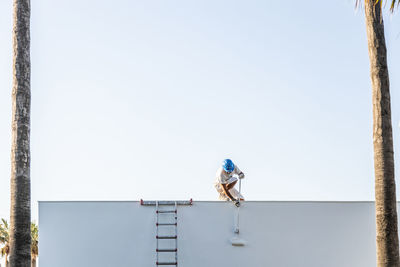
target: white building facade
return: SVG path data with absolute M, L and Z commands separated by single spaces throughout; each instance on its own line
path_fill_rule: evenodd
M 156 263 L 177 262 L 177 266 L 190 267 L 215 267 L 219 266 L 242 267 L 294 267 L 298 266 L 311 267 L 376 267 L 375 242 L 375 218 L 373 202 L 287 202 L 245 201 L 240 208 L 240 231 L 238 237 L 245 242 L 245 246 L 232 246 L 231 238 L 235 237 L 234 230 L 236 214 L 238 210 L 232 203 L 219 201 L 196 201 L 189 205 L 177 205 L 177 213 L 167 211 L 174 210 L 174 205 L 157 208 L 167 212 L 156 214 L 157 206 L 145 206 L 137 201 L 108 201 L 89 202 L 39 202 L 39 267 L 154 267 Z M 177 251 L 163 252 L 159 251 L 174 249 L 176 245 Z M 177 222 L 176 228 L 174 224 L 175 215 Z M 164 236 L 172 239 L 163 240 Z

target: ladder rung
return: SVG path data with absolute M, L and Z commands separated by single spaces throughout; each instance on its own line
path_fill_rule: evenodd
M 156 238 L 159 239 L 177 239 L 177 235 L 171 236 L 158 236 L 157 234 Z
M 177 252 L 177 249 L 156 249 L 157 252 Z
M 177 265 L 177 262 L 156 262 L 156 265 Z
M 177 210 L 157 210 L 156 213 L 177 213 Z
M 156 223 L 156 226 L 177 226 L 177 223 Z

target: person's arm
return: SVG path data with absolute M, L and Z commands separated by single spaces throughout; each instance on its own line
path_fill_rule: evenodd
M 243 179 L 245 176 L 243 172 L 236 166 L 235 165 L 235 169 L 234 172 L 238 175 L 239 179 Z

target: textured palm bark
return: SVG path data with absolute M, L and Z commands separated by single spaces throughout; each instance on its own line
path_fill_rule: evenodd
M 30 203 L 30 97 L 31 99 L 30 87 L 30 0 L 14 0 L 13 5 L 14 10 L 13 27 L 13 77 L 12 100 L 12 137 L 11 160 L 11 188 L 10 233 L 10 267 L 29 267 L 31 263 L 31 235 L 30 230 L 31 226 Z
M 396 193 L 394 171 L 393 145 L 391 115 L 391 109 L 389 79 L 383 21 L 381 7 L 380 3 L 376 4 L 376 0 L 366 0 L 365 5 L 366 23 L 369 55 L 370 61 L 370 71 L 372 83 L 373 123 L 374 166 L 375 170 L 375 196 L 376 218 L 377 266 L 381 267 L 386 266 L 400 266 L 399 257 L 399 247 L 397 222 Z

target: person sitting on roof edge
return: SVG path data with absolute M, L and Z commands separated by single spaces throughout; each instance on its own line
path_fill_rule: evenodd
M 238 166 L 233 163 L 231 159 L 225 159 L 222 164 L 222 166 L 217 170 L 216 176 L 215 187 L 219 194 L 219 199 L 228 201 L 230 200 L 234 202 L 236 206 L 241 205 L 239 201 L 243 201 L 244 199 L 243 197 L 234 187 L 239 179 L 243 179 L 245 176 L 243 172 L 238 168 Z

